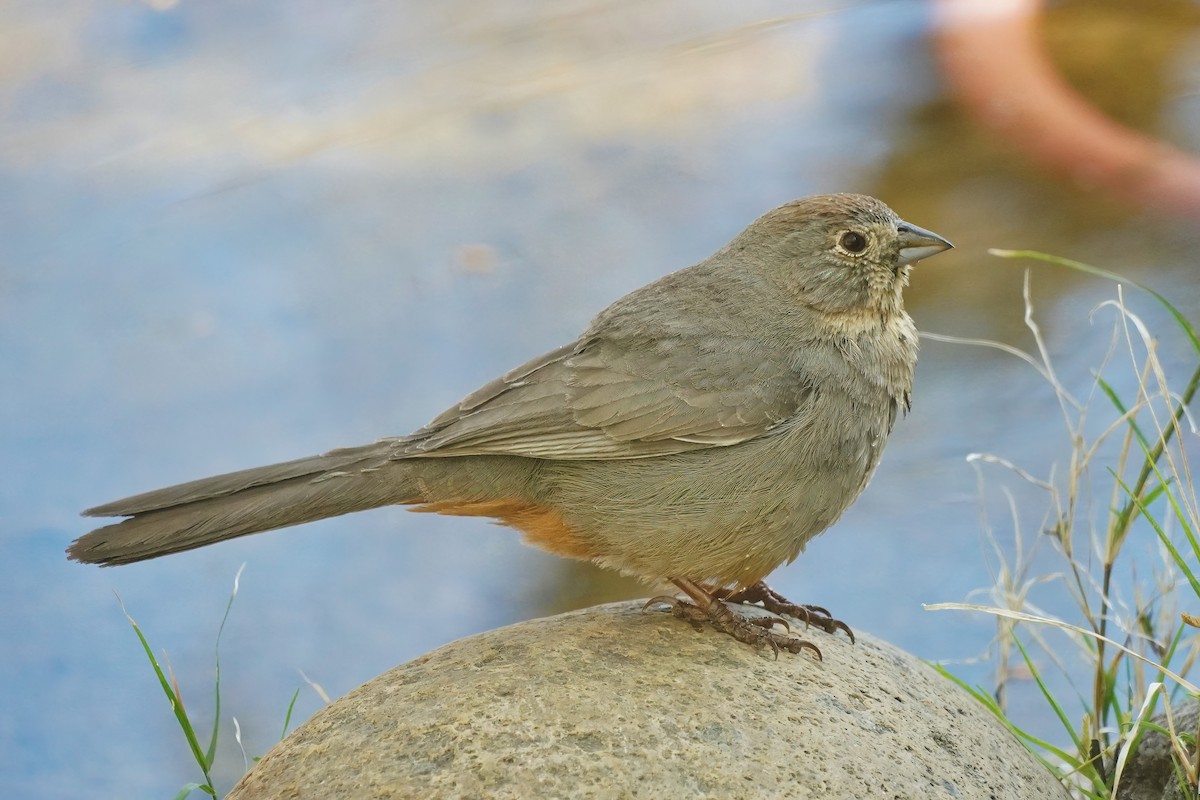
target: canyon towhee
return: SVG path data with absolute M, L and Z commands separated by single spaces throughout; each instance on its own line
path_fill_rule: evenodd
M 411 505 L 414 511 L 491 517 L 520 530 L 532 545 L 651 580 L 671 580 L 691 601 L 657 597 L 698 628 L 704 621 L 746 643 L 797 652 L 816 645 L 772 628 L 780 618 L 748 618 L 726 602 L 760 602 L 773 613 L 795 616 L 831 632 L 850 629 L 818 607 L 794 605 L 765 586 L 763 579 L 834 522 L 867 485 L 899 411 L 908 409 L 917 349 L 916 327 L 901 306 L 911 264 L 952 246 L 940 236 L 903 221 L 883 203 L 868 196 L 845 194 L 797 199 L 762 216 L 711 258 L 634 291 L 602 311 L 578 339 L 506 373 L 408 436 L 182 484 L 90 508 L 85 515 L 130 517 L 76 539 L 67 552 L 76 561 L 111 565 L 135 562 L 248 534 L 393 504 Z

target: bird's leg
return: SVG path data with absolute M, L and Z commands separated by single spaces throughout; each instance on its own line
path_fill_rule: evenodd
M 723 601 L 695 582 L 687 579 L 671 579 L 693 602 L 684 601 L 674 597 L 658 596 L 647 602 L 646 607 L 658 603 L 669 605 L 674 616 L 686 620 L 699 630 L 706 623 L 741 642 L 752 645 L 758 649 L 769 646 L 776 656 L 781 649 L 795 654 L 806 648 L 812 651 L 820 661 L 822 654 L 818 647 L 812 643 L 771 629 L 777 624 L 789 627 L 784 620 L 774 617 L 749 617 L 734 611 Z
M 789 616 L 819 628 L 831 634 L 839 630 L 845 631 L 852 643 L 856 640 L 853 633 L 846 623 L 833 618 L 827 610 L 819 606 L 795 604 L 766 585 L 763 580 L 743 589 L 731 589 L 727 587 L 719 587 L 710 591 L 714 597 L 730 602 L 746 604 L 760 603 L 764 609 L 773 614 Z

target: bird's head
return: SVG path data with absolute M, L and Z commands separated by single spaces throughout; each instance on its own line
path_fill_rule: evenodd
M 825 314 L 899 311 L 902 290 L 907 284 L 909 269 L 917 261 L 953 247 L 941 236 L 903 220 L 881 201 L 867 195 L 837 194 L 808 197 L 777 207 L 754 222 L 730 244 L 732 248 L 767 272 L 767 277 L 803 304 Z

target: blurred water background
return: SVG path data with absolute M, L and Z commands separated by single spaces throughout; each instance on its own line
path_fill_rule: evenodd
M 1122 196 L 1039 163 L 963 109 L 936 57 L 932 7 L 920 1 L 397 2 L 17 2 L 0 3 L 0 600 L 0 777 L 8 797 L 165 797 L 199 776 L 114 593 L 168 659 L 197 719 L 208 722 L 216 629 L 238 565 L 247 565 L 222 645 L 223 738 L 217 779 L 226 790 L 245 767 L 231 733 L 237 716 L 248 754 L 260 755 L 278 739 L 289 700 L 306 675 L 334 696 L 445 642 L 500 625 L 649 591 L 633 582 L 524 547 L 515 533 L 480 521 L 377 510 L 109 571 L 67 563 L 62 548 L 90 528 L 80 508 L 165 484 L 409 432 L 486 380 L 575 336 L 594 312 L 639 284 L 708 256 L 762 212 L 797 196 L 837 190 L 877 194 L 907 219 L 949 237 L 958 249 L 917 267 L 907 303 L 921 330 L 1032 345 L 1023 323 L 1022 265 L 988 256 L 987 247 L 1034 247 L 1123 272 L 1159 288 L 1193 319 L 1200 318 L 1196 215 Z M 991 619 L 921 610 L 992 585 L 999 564 L 981 519 L 1011 556 L 1014 525 L 999 486 L 1016 493 L 1020 528 L 1031 542 L 1044 522 L 1043 497 L 1001 469 L 983 469 L 989 489 L 982 503 L 969 452 L 997 452 L 1042 477 L 1070 455 L 1055 397 L 1032 368 L 1001 352 L 925 341 L 912 414 L 899 423 L 872 486 L 841 522 L 772 580 L 786 596 L 827 606 L 844 620 L 987 686 Z M 1164 2 L 1059 2 L 1040 25 L 1051 62 L 1079 93 L 1120 124 L 1200 152 L 1200 4 Z M 1040 266 L 1031 277 L 1036 310 L 1064 385 L 1085 395 L 1109 342 L 1113 313 L 1092 309 L 1115 296 L 1115 285 Z M 1130 300 L 1159 334 L 1166 364 L 1190 371 L 1186 346 L 1153 304 Z M 1010 691 L 1015 715 L 1041 725 L 1035 686 Z M 295 722 L 321 707 L 316 692 L 302 688 Z M 1161 559 L 1146 537 L 1147 573 Z M 1059 569 L 1044 543 L 1037 564 Z

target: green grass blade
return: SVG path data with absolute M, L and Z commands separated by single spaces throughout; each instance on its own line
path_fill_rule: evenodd
M 1078 733 L 1060 704 L 1044 682 L 1039 671 L 1019 638 L 1015 633 L 1011 634 L 1012 640 L 1021 653 L 1025 664 L 1047 703 L 1058 718 L 1080 755 L 1078 759 L 1068 763 L 1073 763 L 1075 773 L 1089 780 L 1097 793 L 1096 797 L 1107 798 L 1108 790 L 1101 771 L 1092 763 L 1092 759 L 1085 755 L 1088 751 Z
M 1149 511 L 1143 499 L 1135 494 L 1131 488 L 1118 476 L 1113 475 L 1119 484 L 1129 495 L 1130 499 L 1141 515 L 1152 527 L 1174 562 L 1187 579 L 1194 593 L 1200 598 L 1200 581 L 1191 569 L 1161 525 Z M 1199 546 L 1188 526 L 1184 526 L 1188 529 L 1188 535 L 1194 548 Z M 1172 494 L 1168 490 L 1167 497 L 1171 499 L 1174 506 Z
M 1084 745 L 1065 712 L 1049 690 L 1042 678 L 1038 669 L 1018 636 L 1013 632 L 1011 636 L 1013 642 L 1021 653 L 1026 666 L 1037 685 L 1047 703 L 1054 712 L 1069 735 L 1078 752 L 1084 753 Z
M 294 693 L 288 706 L 280 739 L 286 738 L 294 709 L 296 703 L 300 692 L 299 686 Z
M 1108 382 L 1101 377 L 1097 375 L 1096 382 L 1100 389 L 1105 394 L 1121 416 L 1128 414 L 1128 410 L 1115 391 Z M 1150 444 L 1133 416 L 1128 416 L 1127 421 L 1135 435 L 1145 448 L 1151 448 Z
M 1049 769 L 1056 774 L 1061 774 L 1060 766 L 1048 760 L 1036 748 L 1049 752 L 1074 769 L 1078 769 L 1079 763 L 1078 758 L 1058 748 L 1015 725 L 1004 713 L 990 693 L 978 687 L 973 687 L 949 671 L 941 664 L 927 662 L 940 674 L 957 685 L 982 704 L 1034 755 Z
M 1183 531 L 1193 554 L 1200 558 L 1200 545 L 1193 522 L 1186 510 L 1180 505 L 1172 486 L 1176 485 L 1171 477 L 1163 475 L 1154 458 L 1155 451 L 1148 451 L 1146 455 L 1146 462 L 1159 483 L 1142 498 L 1133 494 L 1131 490 L 1120 478 L 1115 476 L 1119 484 L 1130 496 L 1130 503 L 1136 503 L 1140 513 L 1154 528 L 1160 539 L 1164 539 L 1165 534 L 1157 520 L 1152 517 L 1148 509 L 1152 502 L 1161 496 L 1165 497 Z M 1172 543 L 1166 542 L 1168 548 L 1176 559 L 1177 564 L 1187 577 L 1198 597 L 1200 593 L 1196 588 L 1200 585 L 1191 569 L 1185 563 L 1180 563 Z
M 1019 251 L 992 249 L 989 253 L 1004 258 L 1028 258 L 1067 267 L 1072 269 L 1118 282 L 1129 284 L 1150 295 L 1166 308 L 1183 330 L 1196 352 L 1200 355 L 1200 335 L 1184 315 L 1162 295 L 1146 286 L 1115 273 L 1080 262 L 1035 251 L 1023 250 Z M 1173 423 L 1165 428 L 1142 468 L 1135 484 L 1137 490 L 1132 496 L 1140 494 L 1153 466 L 1175 433 L 1176 427 Z M 1200 366 L 1198 364 L 1180 398 L 1180 403 L 1174 408 L 1173 419 L 1176 424 L 1183 416 L 1185 409 L 1200 388 Z M 1132 502 L 1127 502 L 1118 513 L 1114 530 L 1121 531 L 1125 529 L 1134 510 Z
M 1133 286 L 1153 297 L 1166 308 L 1180 326 L 1196 351 L 1200 355 L 1200 336 L 1185 316 L 1161 294 L 1146 286 L 1119 274 L 1084 263 L 1032 250 L 1012 250 L 992 249 L 988 252 L 997 257 L 1014 259 L 1027 258 L 1066 267 L 1071 269 Z
M 235 573 L 234 584 L 226 605 L 218 630 L 214 647 L 215 676 L 214 681 L 215 706 L 213 726 L 208 748 L 205 753 L 206 762 L 210 769 L 215 760 L 221 715 L 220 668 L 220 643 L 224 628 L 228 619 L 239 590 L 241 574 L 245 568 L 244 562 Z
M 209 767 L 181 698 L 177 694 L 154 655 L 149 643 L 136 622 L 127 611 L 119 595 L 117 597 L 122 612 L 133 628 L 168 700 L 193 756 L 205 777 L 206 784 L 196 786 L 215 797 L 216 793 L 212 788 L 213 782 L 209 773 Z

